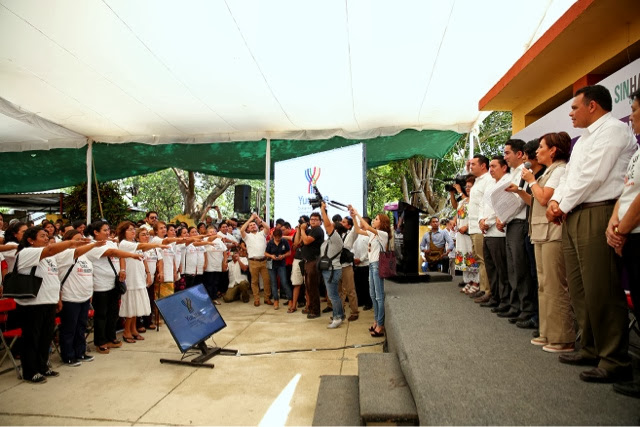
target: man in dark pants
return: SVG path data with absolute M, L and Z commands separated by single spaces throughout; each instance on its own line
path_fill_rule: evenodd
M 571 301 L 581 330 L 581 351 L 576 354 L 565 354 L 558 356 L 561 363 L 594 367 L 580 374 L 581 380 L 592 382 L 610 382 L 631 379 L 631 363 L 628 351 L 628 333 L 627 329 L 628 313 L 625 296 L 620 284 L 614 249 L 607 245 L 605 233 L 617 199 L 620 195 L 624 186 L 624 175 L 630 160 L 637 148 L 636 140 L 628 127 L 610 114 L 612 107 L 612 97 L 604 86 L 596 85 L 582 88 L 577 91 L 572 102 L 570 114 L 574 127 L 586 129 L 574 146 L 566 172 L 548 204 L 547 219 L 556 223 L 564 223 L 562 242 Z
M 371 310 L 373 306 L 369 291 L 369 270 L 368 247 L 368 236 L 359 235 L 356 240 L 353 247 L 354 257 L 354 278 L 358 302 L 362 306 L 364 311 Z M 370 217 L 362 217 L 363 221 L 370 225 L 371 221 Z
M 509 281 L 511 288 L 510 302 L 511 306 L 510 311 L 501 315 L 503 317 L 516 318 L 521 321 L 525 321 L 532 317 L 537 311 L 537 289 L 531 279 L 529 258 L 526 253 L 525 240 L 528 233 L 528 228 L 526 205 L 522 198 L 512 192 L 513 203 L 517 205 L 517 209 L 511 217 L 505 218 L 499 218 L 502 223 L 498 227 L 506 230 L 506 251 Z M 505 143 L 504 158 L 511 170 L 511 182 L 518 185 L 521 179 L 524 160 L 524 141 L 517 139 L 510 139 Z
M 324 240 L 324 232 L 321 227 L 321 218 L 319 213 L 313 212 L 310 216 L 310 222 L 308 227 L 306 223 L 300 225 L 301 236 L 301 240 L 303 244 L 302 251 L 302 255 L 305 262 L 305 283 L 308 297 L 307 300 L 307 318 L 312 319 L 320 316 L 319 275 L 316 265 L 317 260 L 320 254 L 320 247 Z
M 485 307 L 493 307 L 492 312 L 499 315 L 508 312 L 510 308 L 509 301 L 510 290 L 506 260 L 506 254 L 505 233 L 497 227 L 498 223 L 492 202 L 491 196 L 496 189 L 510 180 L 507 164 L 502 156 L 494 156 L 490 162 L 489 170 L 493 182 L 486 189 L 480 209 L 480 229 L 484 232 L 483 249 L 485 260 L 485 265 L 490 285 L 490 296 L 480 302 Z

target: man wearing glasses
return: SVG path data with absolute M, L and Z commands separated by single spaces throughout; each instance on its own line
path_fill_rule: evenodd
M 145 223 L 140 228 L 144 228 L 149 231 L 150 235 L 154 235 L 153 231 L 153 227 L 158 220 L 158 213 L 154 211 L 150 211 L 146 213 Z

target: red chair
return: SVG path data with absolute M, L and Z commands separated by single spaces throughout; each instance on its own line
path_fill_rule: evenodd
M 625 290 L 626 300 L 627 298 L 627 303 L 630 313 L 631 320 L 629 326 L 629 331 L 635 331 L 640 337 L 640 325 L 638 325 L 638 320 L 634 314 L 635 312 L 633 303 L 630 292 L 631 291 Z M 638 346 L 632 343 L 630 345 L 638 348 Z
M 0 339 L 4 353 L 0 361 L 0 367 L 6 358 L 10 359 L 16 371 L 18 378 L 21 378 L 19 366 L 13 356 L 11 350 L 17 339 L 21 337 L 23 331 L 19 328 L 4 331 L 0 329 Z M 7 312 L 16 309 L 15 299 L 7 298 L 5 299 L 0 299 L 0 323 L 6 323 L 7 317 Z M 7 339 L 11 339 L 10 343 L 7 342 Z

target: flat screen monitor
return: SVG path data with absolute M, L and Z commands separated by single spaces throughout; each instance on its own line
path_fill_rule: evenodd
M 226 327 L 226 323 L 212 302 L 204 286 L 198 285 L 158 300 L 155 302 L 177 345 L 183 353 L 205 340 L 222 329 Z

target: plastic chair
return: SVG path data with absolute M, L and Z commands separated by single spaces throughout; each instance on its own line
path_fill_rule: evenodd
M 21 337 L 23 331 L 19 328 L 4 331 L 0 330 L 0 339 L 4 353 L 0 361 L 0 367 L 6 358 L 10 359 L 16 371 L 18 378 L 21 378 L 20 368 L 12 354 L 11 350 L 17 339 Z M 0 299 L 0 323 L 6 323 L 7 317 L 7 312 L 11 311 L 16 309 L 16 304 L 14 299 L 9 298 L 5 299 Z M 7 339 L 11 339 L 10 343 L 7 342 Z

